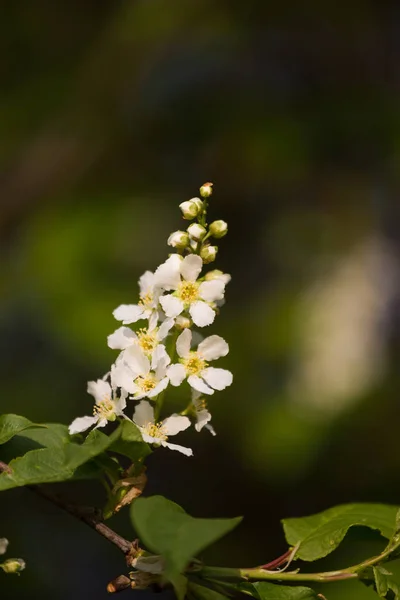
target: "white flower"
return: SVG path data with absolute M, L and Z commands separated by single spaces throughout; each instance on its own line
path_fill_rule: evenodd
M 186 377 L 191 387 L 200 392 L 210 395 L 214 393 L 214 390 L 222 390 L 231 385 L 233 378 L 232 373 L 225 369 L 209 367 L 207 362 L 227 355 L 229 351 L 229 346 L 222 337 L 215 335 L 210 336 L 204 339 L 199 345 L 197 351 L 191 351 L 192 332 L 186 328 L 180 335 L 177 340 L 176 346 L 177 352 L 180 358 L 180 363 L 171 365 L 167 368 L 167 374 L 172 385 L 179 386 Z
M 209 423 L 212 417 L 210 412 L 208 411 L 207 406 L 206 400 L 203 398 L 201 393 L 193 389 L 192 392 L 192 402 L 196 418 L 195 430 L 199 432 L 205 427 L 210 431 L 213 436 L 217 435 L 214 429 Z
M 114 317 L 125 325 L 136 322 L 142 319 L 149 319 L 149 329 L 152 330 L 156 325 L 159 317 L 158 310 L 158 298 L 160 290 L 156 288 L 154 273 L 147 271 L 139 278 L 140 300 L 138 304 L 122 305 L 116 308 L 113 312 Z
M 4 538 L 0 538 L 0 555 L 5 554 L 6 551 L 9 544 L 9 543 L 8 539 Z
M 174 254 L 156 270 L 155 277 L 156 283 L 166 290 L 175 290 L 172 294 L 160 296 L 159 301 L 167 317 L 174 318 L 181 314 L 184 310 L 188 310 L 194 323 L 200 327 L 206 326 L 214 322 L 215 314 L 213 306 L 215 302 L 224 298 L 225 283 L 219 279 L 201 282 L 197 281 L 203 265 L 202 259 L 197 255 L 189 255 L 182 259 L 178 255 Z
M 112 379 L 113 387 L 103 379 L 99 379 L 96 381 L 88 381 L 87 392 L 94 396 L 96 402 L 93 411 L 93 416 L 87 416 L 76 418 L 69 427 L 69 433 L 72 435 L 86 430 L 95 424 L 95 428 L 104 427 L 108 421 L 115 421 L 118 416 L 124 416 L 123 410 L 126 408 L 126 400 L 127 394 L 122 389 L 120 397 L 116 397 L 116 391 L 114 386 L 114 382 Z M 112 369 L 112 376 L 114 371 L 114 366 Z
M 122 388 L 136 400 L 146 397 L 151 398 L 155 397 L 168 386 L 169 380 L 166 374 L 166 369 L 171 359 L 166 352 L 165 347 L 160 344 L 153 351 L 151 362 L 138 345 L 131 345 L 120 355 L 114 374 L 114 378 L 116 385 Z
M 156 348 L 167 336 L 174 323 L 174 319 L 166 319 L 160 327 L 156 327 L 150 331 L 149 328 L 142 328 L 135 332 L 129 328 L 124 326 L 119 328 L 107 338 L 109 347 L 115 349 L 124 350 L 130 346 L 135 344 L 139 346 L 148 357 L 151 357 Z
M 167 441 L 169 436 L 173 436 L 182 431 L 186 430 L 190 425 L 190 421 L 187 417 L 174 414 L 157 424 L 155 423 L 153 407 L 146 401 L 141 401 L 136 408 L 133 416 L 133 420 L 139 428 L 144 441 L 148 443 L 165 446 L 172 450 L 176 450 L 188 456 L 194 455 L 191 449 L 175 444 L 171 444 Z

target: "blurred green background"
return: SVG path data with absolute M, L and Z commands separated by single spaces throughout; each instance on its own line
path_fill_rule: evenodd
M 398 251 L 400 236 L 400 106 L 399 102 L 400 14 L 398 2 L 281 2 L 221 0 L 35 0 L 17 0 L 0 6 L 0 244 L 2 255 L 0 335 L 1 412 L 21 413 L 36 421 L 69 421 L 92 408 L 85 383 L 106 373 L 115 356 L 104 340 L 117 326 L 111 312 L 118 304 L 136 302 L 138 275 L 166 260 L 168 233 L 183 226 L 177 204 L 197 194 L 203 181 L 215 182 L 210 217 L 227 219 L 231 231 L 222 241 L 216 266 L 233 275 L 221 315 L 207 332 L 224 335 L 232 350 L 222 365 L 234 371 L 234 386 L 209 401 L 217 436 L 190 431 L 179 438 L 195 450 L 193 460 L 164 450 L 149 458 L 149 493 L 163 493 L 197 516 L 246 516 L 241 528 L 204 554 L 210 563 L 245 567 L 267 562 L 286 550 L 279 519 L 316 512 L 339 502 L 378 501 L 400 504 L 400 456 L 398 450 L 400 333 Z M 11 539 L 9 556 L 23 556 L 28 567 L 20 578 L 0 577 L 1 599 L 106 599 L 106 582 L 125 571 L 122 556 L 94 533 L 24 490 L 8 492 L 0 496 L 0 535 Z M 324 560 L 324 569 L 345 566 L 374 552 L 383 543 L 368 534 L 350 536 L 341 555 Z M 323 588 L 328 600 L 373 599 L 373 592 L 355 584 L 339 583 Z M 63 489 L 70 499 L 103 497 L 101 488 L 74 484 Z M 128 538 L 133 536 L 126 513 L 115 519 L 114 527 Z

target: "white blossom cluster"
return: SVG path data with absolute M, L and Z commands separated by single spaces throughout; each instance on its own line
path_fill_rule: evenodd
M 228 225 L 223 221 L 215 221 L 208 226 L 206 222 L 207 200 L 212 191 L 212 184 L 205 184 L 200 189 L 201 198 L 194 198 L 179 205 L 186 220 L 198 220 L 189 226 L 186 232 L 178 231 L 169 236 L 168 242 L 176 251 L 153 272 L 147 270 L 139 279 L 140 298 L 138 304 L 122 304 L 112 314 L 122 325 L 108 337 L 108 347 L 120 352 L 109 372 L 101 379 L 88 382 L 87 392 L 95 398 L 93 415 L 74 419 L 68 430 L 72 434 L 103 426 L 119 418 L 129 419 L 128 408 L 132 400 L 136 402 L 131 420 L 136 424 L 145 442 L 179 451 L 188 456 L 192 455 L 192 449 L 168 442 L 169 438 L 188 428 L 192 419 L 197 432 L 205 426 L 215 435 L 209 422 L 211 418 L 205 398 L 231 385 L 232 377 L 231 371 L 210 366 L 211 362 L 227 355 L 229 351 L 228 343 L 218 335 L 203 336 L 193 331 L 193 327 L 203 328 L 212 324 L 224 300 L 225 288 L 231 276 L 215 269 L 204 274 L 204 267 L 215 259 L 218 248 L 209 244 L 209 237 L 219 238 L 226 234 Z M 179 413 L 160 420 L 160 414 L 169 386 L 178 387 L 187 381 L 191 393 L 189 405 Z M 139 324 L 133 329 L 132 324 Z

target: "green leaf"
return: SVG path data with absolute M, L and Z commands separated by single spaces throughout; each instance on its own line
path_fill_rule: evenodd
M 258 600 L 318 600 L 318 595 L 310 588 L 299 586 L 287 586 L 269 583 L 267 582 L 257 582 L 253 583 L 243 583 L 238 585 L 239 590 L 249 593 Z
M 296 518 L 286 519 L 282 521 L 287 541 L 292 546 L 300 545 L 295 556 L 309 562 L 326 556 L 338 547 L 351 526 L 364 526 L 378 531 L 386 538 L 391 539 L 395 528 L 397 508 L 394 506 L 378 504 L 360 504 L 339 505 L 318 514 L 302 518 Z
M 191 517 L 178 505 L 161 496 L 153 496 L 148 498 L 139 498 L 131 505 L 131 516 L 134 527 L 140 539 L 149 550 L 164 557 L 166 564 L 166 577 L 171 581 L 183 572 L 192 558 L 193 558 L 202 550 L 225 535 L 240 523 L 242 517 L 231 519 L 207 519 Z
M 124 420 L 118 430 L 120 434 L 110 446 L 109 450 L 128 457 L 133 463 L 151 454 L 151 449 L 149 445 L 143 441 L 140 431 L 136 425 L 130 421 Z
M 226 600 L 226 596 L 220 593 L 215 590 L 193 582 L 194 581 L 189 581 L 188 590 L 193 593 L 193 594 L 197 600 Z
M 0 415 L 0 445 L 5 443 L 24 430 L 31 427 L 40 427 L 40 425 L 36 425 L 24 417 L 22 416 L 11 414 Z
M 20 457 L 16 458 L 9 463 L 11 473 L 0 473 L 0 491 L 22 486 L 42 483 L 63 481 L 73 478 L 79 479 L 98 476 L 102 468 L 92 460 L 108 448 L 113 438 L 96 430 L 92 431 L 81 445 L 70 437 L 66 426 L 57 424 L 46 424 L 46 428 L 40 429 L 33 428 L 25 431 L 21 434 L 45 447 L 32 450 Z
M 383 598 L 387 600 L 400 600 L 400 593 L 399 586 L 393 578 L 392 574 L 381 566 L 377 566 L 362 573 L 360 576 L 363 583 L 368 586 L 372 586 L 380 598 Z

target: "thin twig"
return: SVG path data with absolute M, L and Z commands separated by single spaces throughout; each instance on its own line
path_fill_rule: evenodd
M 82 507 L 66 503 L 61 497 L 50 492 L 41 486 L 35 485 L 25 486 L 30 490 L 37 494 L 89 526 L 121 550 L 125 555 L 129 554 L 133 547 L 132 543 L 118 534 L 104 523 L 99 516 L 99 511 L 92 507 Z M 12 469 L 5 463 L 0 461 L 0 472 L 12 473 Z

